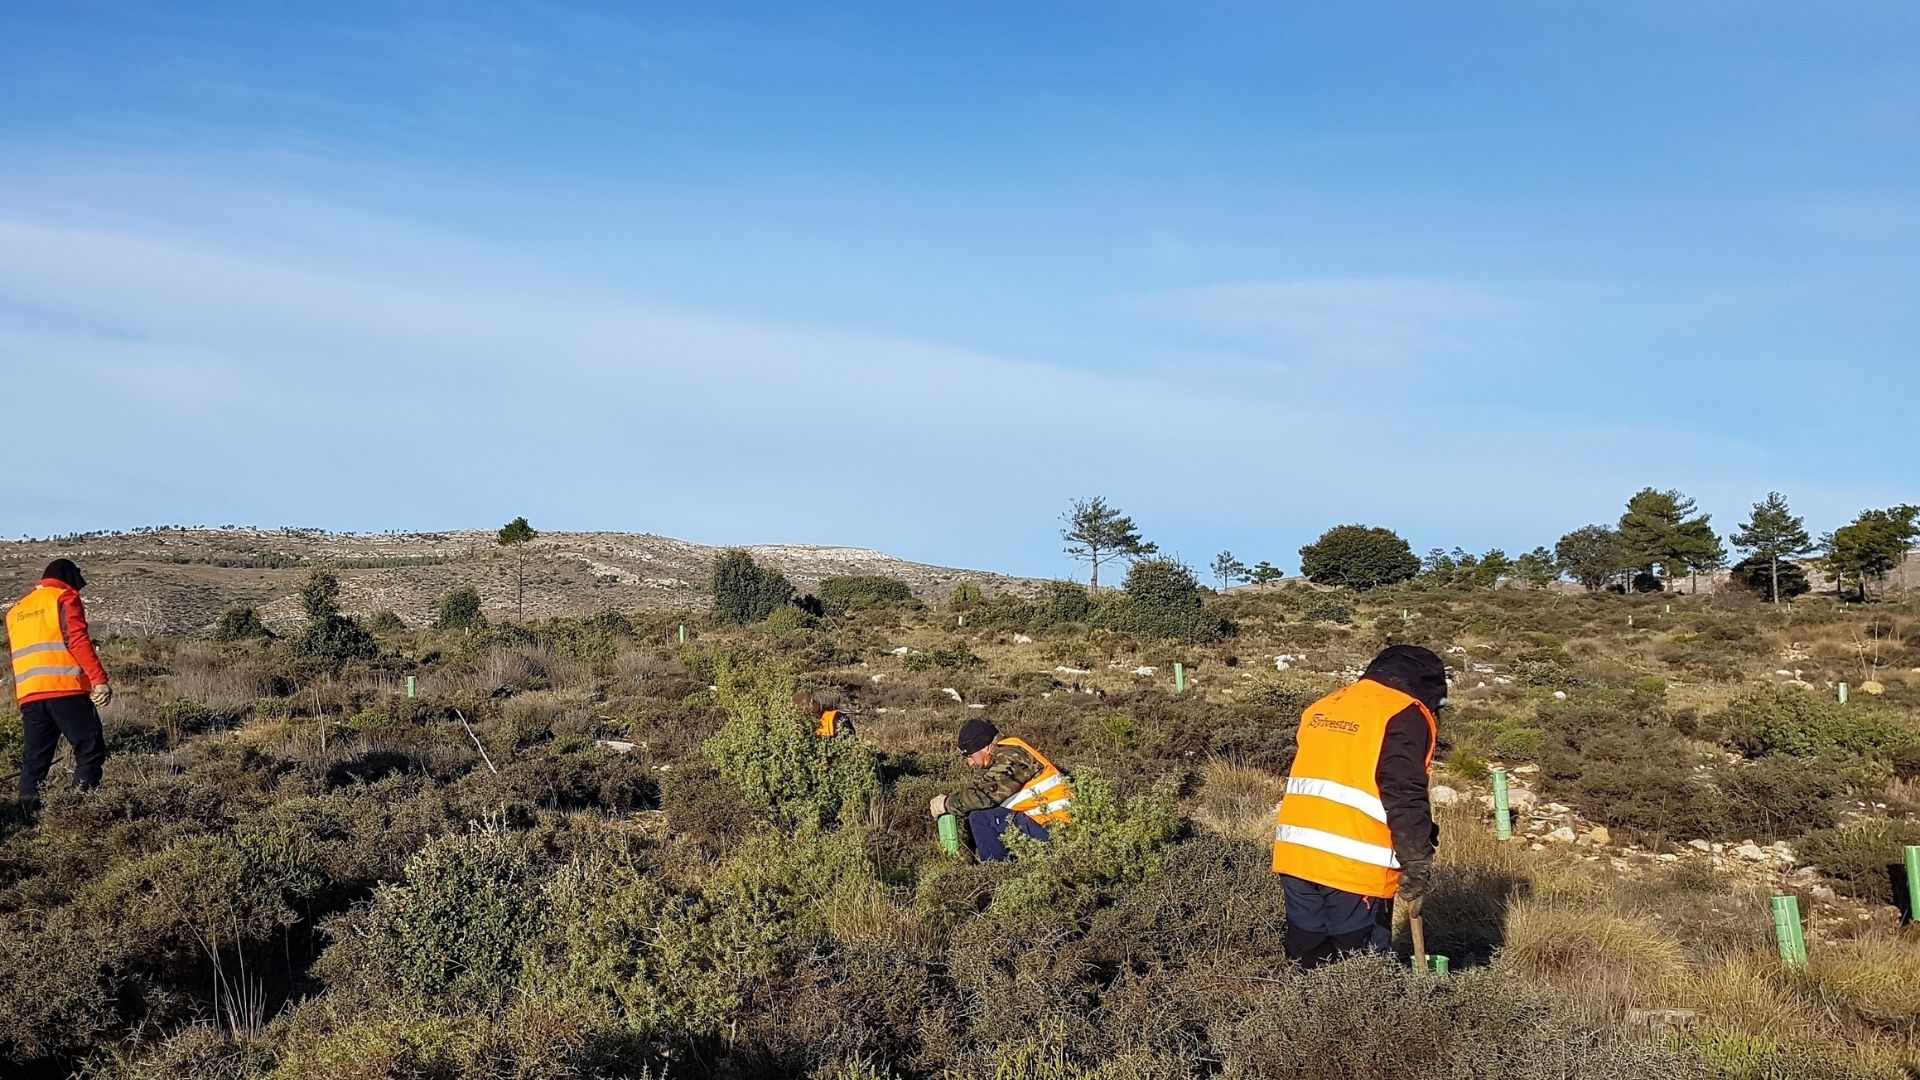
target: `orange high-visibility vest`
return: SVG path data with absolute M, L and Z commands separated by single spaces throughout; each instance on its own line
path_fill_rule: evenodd
M 1006 737 L 997 741 L 997 745 L 1014 746 L 1031 755 L 1043 767 L 1030 781 L 1001 804 L 1005 808 L 1026 814 L 1038 824 L 1045 825 L 1071 821 L 1070 806 L 1073 792 L 1069 779 L 1057 766 L 1024 741 L 1014 737 Z
M 839 711 L 830 709 L 823 712 L 818 721 L 816 735 L 822 738 L 832 738 L 838 734 L 838 725 Z
M 16 700 L 24 701 L 36 695 L 59 695 L 88 692 L 90 684 L 79 661 L 67 646 L 61 610 L 62 589 L 40 584 L 11 608 L 6 616 Z
M 1377 769 L 1388 721 L 1410 705 L 1417 706 L 1429 726 L 1430 736 L 1438 735 L 1434 715 L 1425 705 L 1409 695 L 1370 680 L 1363 680 L 1316 701 L 1303 711 L 1297 739 L 1298 751 L 1277 816 L 1272 851 L 1272 870 L 1363 896 L 1390 898 L 1397 892 L 1400 870 L 1377 781 Z M 1430 771 L 1435 739 L 1431 737 L 1426 766 Z

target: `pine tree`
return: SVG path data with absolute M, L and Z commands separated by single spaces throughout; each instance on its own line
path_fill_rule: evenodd
M 530 525 L 525 517 L 521 516 L 514 519 L 498 531 L 497 539 L 499 544 L 513 549 L 516 556 L 516 621 L 524 621 L 523 596 L 524 545 L 539 535 Z
M 1232 555 L 1231 551 L 1222 551 L 1214 560 L 1211 567 L 1212 572 L 1220 584 L 1220 589 L 1225 590 L 1231 583 L 1247 581 L 1249 573 L 1248 567 Z
M 1073 500 L 1071 511 L 1061 517 L 1066 525 L 1061 534 L 1067 542 L 1065 553 L 1091 565 L 1090 591 L 1098 592 L 1098 577 L 1101 564 L 1114 558 L 1133 559 L 1158 552 L 1157 545 L 1143 540 L 1132 519 L 1107 504 L 1103 497 Z
M 1661 491 L 1646 487 L 1631 498 L 1619 522 L 1618 531 L 1626 556 L 1631 565 L 1651 574 L 1657 565 L 1661 577 L 1669 583 L 1677 570 L 1717 565 L 1712 554 L 1720 548 L 1718 539 L 1710 529 L 1710 515 L 1695 515 L 1695 501 L 1676 490 Z M 1724 562 L 1724 551 L 1720 550 L 1718 562 Z
M 1770 595 L 1774 603 L 1780 603 L 1780 567 L 1782 560 L 1804 555 L 1815 549 L 1804 525 L 1804 518 L 1793 515 L 1786 500 L 1779 492 L 1769 492 L 1766 499 L 1753 505 L 1749 518 L 1730 537 L 1735 546 L 1769 562 L 1771 577 Z

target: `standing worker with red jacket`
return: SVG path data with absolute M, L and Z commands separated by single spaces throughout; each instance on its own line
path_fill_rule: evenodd
M 1287 924 L 1283 943 L 1289 958 L 1309 969 L 1347 952 L 1390 949 L 1394 899 L 1398 895 L 1417 919 L 1429 884 L 1438 831 L 1429 807 L 1428 778 L 1437 741 L 1436 713 L 1447 701 L 1445 662 L 1428 649 L 1397 644 L 1378 654 L 1357 682 L 1317 701 L 1303 711 L 1296 756 L 1276 821 L 1271 870 L 1282 876 Z
M 19 782 L 22 801 L 38 800 L 41 785 L 55 757 L 60 737 L 64 736 L 75 748 L 75 788 L 85 791 L 98 787 L 106 751 L 98 708 L 111 702 L 112 689 L 91 641 L 79 592 L 87 584 L 74 562 L 61 557 L 48 564 L 38 585 L 8 610 L 6 620 L 16 697 L 21 707 L 25 741 Z

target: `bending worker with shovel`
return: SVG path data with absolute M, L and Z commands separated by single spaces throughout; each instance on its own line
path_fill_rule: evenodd
M 1428 649 L 1397 644 L 1378 654 L 1358 681 L 1305 708 L 1298 733 L 1298 750 L 1276 821 L 1271 869 L 1282 877 L 1287 923 L 1284 942 L 1289 959 L 1311 968 L 1354 950 L 1390 950 L 1394 898 L 1405 900 L 1417 939 L 1421 936 L 1420 909 L 1428 887 L 1438 832 L 1428 801 L 1428 779 L 1437 739 L 1436 712 L 1447 703 L 1445 663 Z

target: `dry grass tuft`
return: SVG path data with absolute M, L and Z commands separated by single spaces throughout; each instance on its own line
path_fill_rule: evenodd
M 1217 759 L 1208 762 L 1200 769 L 1201 785 L 1191 815 L 1197 824 L 1223 837 L 1257 842 L 1271 840 L 1275 810 L 1285 790 L 1285 779 L 1265 770 Z
M 1532 985 L 1559 987 L 1585 1014 L 1594 1019 L 1618 1020 L 1628 1007 L 1664 1002 L 1691 976 L 1682 944 L 1663 927 L 1649 919 L 1624 916 L 1600 906 L 1573 908 L 1535 901 L 1515 903 L 1508 913 L 1505 944 L 1496 964 Z

